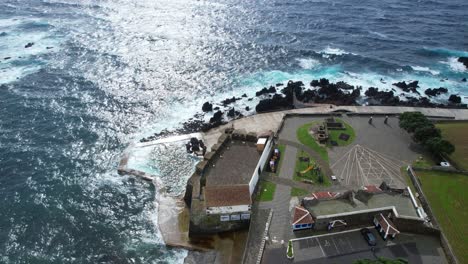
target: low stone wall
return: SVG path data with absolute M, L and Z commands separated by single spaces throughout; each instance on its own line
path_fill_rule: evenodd
M 423 220 L 413 219 L 401 217 L 393 218 L 393 222 L 399 231 L 404 232 L 423 234 L 433 235 L 439 237 L 441 233 L 439 229 L 433 227 L 428 224 L 424 223 L 424 221 Z
M 431 220 L 433 227 L 439 230 L 440 232 L 440 241 L 448 260 L 452 264 L 457 264 L 459 263 L 444 233 L 440 231 L 440 227 L 432 210 L 430 207 L 422 189 L 421 184 L 414 171 L 411 166 L 408 165 L 407 172 L 416 190 L 419 194 L 419 199 L 423 208 Z
M 468 171 L 460 170 L 457 169 L 453 167 L 434 166 L 430 167 L 432 168 L 424 168 L 416 167 L 412 167 L 414 171 L 438 171 L 450 173 L 454 173 L 459 174 L 468 175 Z M 452 164 L 450 161 L 449 162 Z

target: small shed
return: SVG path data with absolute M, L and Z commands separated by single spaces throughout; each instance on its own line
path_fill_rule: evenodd
M 300 206 L 296 206 L 294 210 L 294 217 L 293 215 L 292 225 L 293 231 L 307 229 L 309 229 L 313 227 L 314 221 L 309 211 L 304 208 L 304 207 Z
M 257 149 L 260 153 L 261 152 L 264 150 L 266 143 L 268 139 L 266 138 L 259 138 L 257 141 Z
M 379 214 L 374 216 L 374 224 L 379 232 L 380 232 L 383 238 L 384 239 L 385 239 L 389 236 L 393 238 L 398 234 L 400 233 L 396 228 L 392 221 L 390 220 L 381 213 Z

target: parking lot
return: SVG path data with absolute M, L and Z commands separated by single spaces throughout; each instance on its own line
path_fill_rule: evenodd
M 371 249 L 363 238 L 359 231 L 354 231 L 352 232 L 342 233 L 338 235 L 329 235 L 297 240 L 293 244 L 297 261 L 316 258 L 330 257 L 340 255 L 349 254 L 354 252 L 365 251 Z M 371 229 L 371 230 L 378 240 L 378 242 L 384 242 L 383 240 L 379 239 L 376 231 Z
M 393 240 L 391 239 L 384 241 L 374 228 L 369 228 L 377 240 L 377 245 L 373 251 L 364 239 L 359 230 L 355 230 L 339 233 L 320 235 L 296 240 L 293 242 L 294 254 L 294 258 L 293 263 L 352 263 L 357 260 L 364 259 L 374 259 L 377 257 L 382 257 L 391 259 L 402 258 L 407 260 L 411 263 L 420 264 L 426 263 L 440 264 L 447 263 L 446 259 L 437 237 L 404 233 L 400 234 Z M 284 248 L 266 250 L 263 259 L 262 263 L 288 263 Z

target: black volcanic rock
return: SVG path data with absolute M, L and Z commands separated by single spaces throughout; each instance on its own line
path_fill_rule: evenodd
M 381 105 L 388 105 L 392 106 L 397 105 L 401 102 L 400 101 L 399 97 L 395 95 L 393 91 L 379 91 L 378 88 L 372 87 L 370 87 L 365 93 L 366 96 L 380 102 Z
M 46 49 L 52 49 L 54 47 L 47 46 Z
M 7 36 L 7 33 L 5 32 L 1 32 L 0 35 L 0 37 Z
M 222 106 L 226 106 L 237 101 L 237 100 L 241 100 L 243 98 L 237 98 L 233 96 L 232 98 L 228 98 L 224 100 L 221 103 L 224 105 Z
M 257 112 L 264 112 L 283 109 L 288 109 L 293 108 L 292 102 L 290 102 L 287 98 L 282 96 L 278 94 L 275 94 L 272 98 L 262 100 L 257 104 L 256 109 Z
M 238 110 L 237 112 L 234 108 L 232 108 L 228 111 L 227 116 L 232 118 L 241 117 L 243 116 L 242 113 L 241 114 Z
M 354 86 L 350 85 L 345 82 L 341 81 L 340 81 L 336 83 L 336 86 L 340 89 L 350 90 L 354 89 Z
M 281 83 L 277 83 L 276 86 L 277 87 L 283 86 L 285 84 Z
M 204 112 L 208 112 L 213 110 L 213 105 L 211 103 L 207 102 L 205 102 L 202 106 L 202 111 Z
M 405 81 L 403 81 L 401 82 L 393 83 L 393 85 L 398 87 L 402 89 L 405 92 L 411 92 L 419 94 L 420 93 L 416 90 L 418 86 L 418 81 L 414 81 L 407 84 Z
M 256 95 L 257 97 L 262 95 L 272 93 L 276 93 L 276 91 L 277 91 L 275 87 L 271 86 L 268 89 L 265 87 L 261 90 L 257 92 L 256 91 Z
M 467 80 L 468 79 L 464 78 L 460 81 L 465 82 L 467 82 Z
M 455 104 L 460 104 L 461 102 L 461 97 L 453 94 L 449 97 L 448 101 Z
M 33 46 L 35 44 L 32 42 L 30 42 L 26 44 L 25 47 L 25 48 L 29 48 Z
M 431 88 L 425 90 L 425 94 L 429 96 L 437 96 L 441 94 L 449 92 L 448 91 L 448 89 L 441 87 L 439 88 L 435 88 L 431 89 Z
M 217 123 L 222 121 L 222 117 L 223 113 L 220 111 L 216 111 L 218 112 L 215 112 L 212 118 L 211 117 L 209 122 L 212 123 Z
M 241 97 L 243 97 L 243 98 L 247 97 L 247 94 L 244 93 Z
M 12 58 L 10 57 L 5 57 L 4 60 L 8 60 Z
M 459 57 L 458 59 L 458 63 L 459 62 L 463 63 L 466 68 L 468 69 L 468 57 Z
M 250 109 L 249 105 L 248 107 L 247 105 L 245 108 L 246 111 L 249 111 Z

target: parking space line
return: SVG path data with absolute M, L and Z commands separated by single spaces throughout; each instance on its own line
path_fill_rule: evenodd
M 346 240 L 348 243 L 352 251 L 354 251 L 354 248 L 353 248 L 351 243 L 349 239 L 350 238 L 346 238 Z
M 363 228 L 358 228 L 356 229 L 348 230 L 337 232 L 330 233 L 326 234 L 311 236 L 306 237 L 298 238 L 291 239 L 292 242 L 301 240 L 315 238 L 327 236 L 331 236 L 340 234 L 353 232 L 358 231 L 359 231 Z M 374 226 L 368 226 L 364 228 L 368 228 L 370 229 L 376 227 Z
M 321 250 L 324 257 L 328 257 L 327 256 L 324 251 L 319 240 L 317 239 L 319 238 L 315 238 Z
M 331 239 L 335 247 L 338 254 L 340 253 L 340 251 L 336 245 L 334 238 L 332 237 Z

